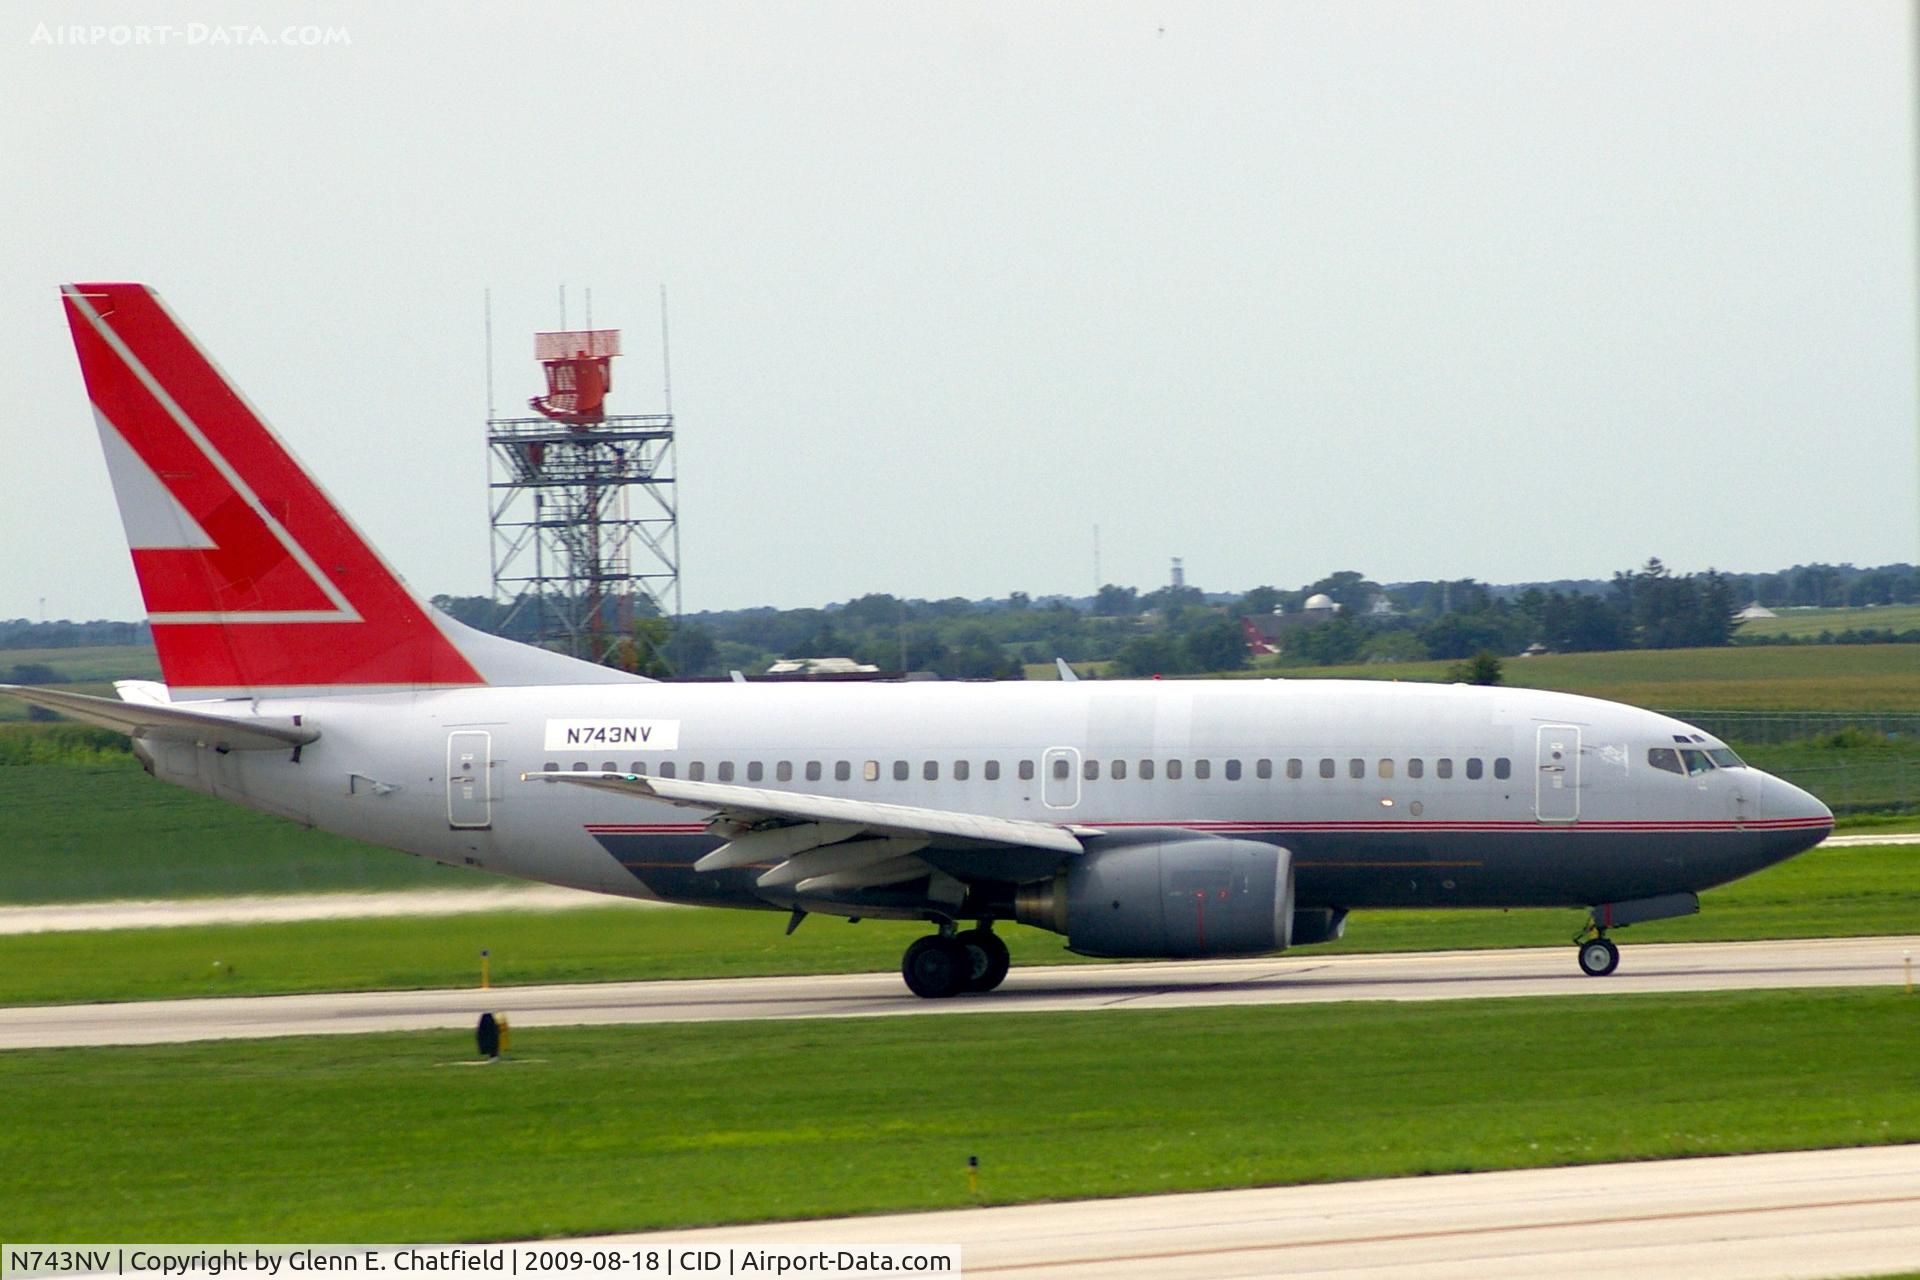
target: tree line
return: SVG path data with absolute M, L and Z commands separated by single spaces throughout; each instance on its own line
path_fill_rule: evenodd
M 620 647 L 619 664 L 651 674 L 722 676 L 731 669 L 755 674 L 779 658 L 844 656 L 890 671 L 927 671 L 949 678 L 1017 678 L 1025 665 L 1051 662 L 1106 663 L 1119 675 L 1184 674 L 1242 669 L 1250 662 L 1243 619 L 1300 618 L 1306 600 L 1324 594 L 1339 608 L 1281 630 L 1278 666 L 1319 666 L 1391 661 L 1464 660 L 1482 653 L 1513 655 L 1535 646 L 1556 652 L 1719 646 L 1738 638 L 1734 613 L 1750 599 L 1773 604 L 1906 603 L 1920 600 L 1920 574 L 1911 566 L 1804 565 L 1768 574 L 1674 573 L 1656 559 L 1610 578 L 1499 586 L 1463 578 L 1382 585 L 1353 570 L 1339 571 L 1293 590 L 1264 585 L 1242 593 L 1210 593 L 1188 585 L 1150 590 L 1106 583 L 1092 597 L 1036 599 L 1021 591 L 992 600 L 908 599 L 880 592 L 821 608 L 754 608 L 696 613 L 683 618 L 641 617 Z M 102 621 L 36 623 L 0 620 L 0 649 L 145 643 L 147 624 Z M 515 639 L 533 640 L 536 609 L 510 610 L 487 597 L 441 595 L 432 603 L 467 624 Z M 1838 643 L 1920 639 L 1920 633 L 1887 630 L 1828 637 Z M 34 669 L 16 675 L 42 680 L 50 673 Z

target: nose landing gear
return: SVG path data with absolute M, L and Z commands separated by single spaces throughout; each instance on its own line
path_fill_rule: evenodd
M 1602 977 L 1612 974 L 1618 967 L 1620 955 L 1618 946 L 1605 936 L 1596 936 L 1579 943 L 1578 961 L 1583 973 L 1593 977 Z
M 938 934 L 920 938 L 908 947 L 902 961 L 902 974 L 909 989 L 921 998 L 935 999 L 951 997 L 966 992 L 984 993 L 999 987 L 1010 967 L 1010 955 L 1005 943 L 993 933 L 989 922 L 982 922 L 977 928 L 955 933 L 953 924 L 946 922 Z

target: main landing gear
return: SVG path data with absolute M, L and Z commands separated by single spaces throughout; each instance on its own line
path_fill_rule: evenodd
M 902 962 L 902 974 L 910 991 L 923 998 L 946 998 L 966 992 L 984 993 L 999 987 L 1010 969 L 1010 955 L 1006 944 L 992 932 L 990 923 L 982 922 L 977 928 L 956 932 L 951 922 L 942 924 L 940 933 L 918 939 L 908 947 Z

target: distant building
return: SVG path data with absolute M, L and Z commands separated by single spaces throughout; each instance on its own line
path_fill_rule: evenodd
M 1733 615 L 1737 621 L 1743 621 L 1776 618 L 1777 614 L 1754 600 L 1746 608 Z
M 1324 594 L 1317 594 L 1308 598 L 1300 612 L 1242 616 L 1241 627 L 1250 655 L 1256 657 L 1277 655 L 1285 651 L 1284 639 L 1287 633 L 1321 625 L 1338 615 L 1341 607 Z
M 770 665 L 765 674 L 772 675 L 847 675 L 876 673 L 880 669 L 874 665 L 857 663 L 847 657 L 811 657 L 799 659 L 783 659 Z

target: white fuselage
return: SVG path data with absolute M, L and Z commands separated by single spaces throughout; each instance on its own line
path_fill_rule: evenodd
M 699 813 L 642 798 L 520 780 L 541 771 L 632 772 L 1068 825 L 1095 835 L 1149 829 L 1236 835 L 1292 848 L 1301 906 L 1592 904 L 1710 887 L 1791 855 L 1824 837 L 1832 815 L 1807 793 L 1749 767 L 1678 773 L 1650 766 L 1651 748 L 1723 749 L 1690 726 L 1652 712 L 1573 695 L 1523 690 L 1355 681 L 1239 680 L 1045 683 L 669 684 L 495 688 L 262 700 L 259 715 L 298 716 L 321 734 L 296 755 L 149 745 L 157 776 L 331 831 L 459 865 L 608 893 L 746 907 L 771 905 L 745 880 L 695 876 L 690 864 L 720 843 Z

